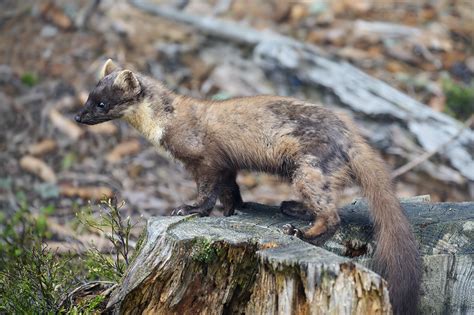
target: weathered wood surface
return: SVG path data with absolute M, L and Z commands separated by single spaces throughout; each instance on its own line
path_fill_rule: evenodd
M 263 69 L 276 84 L 291 86 L 293 81 L 301 81 L 321 93 L 321 97 L 325 104 L 350 111 L 358 123 L 366 129 L 365 134 L 377 148 L 388 154 L 396 156 L 405 161 L 414 159 L 423 152 L 434 150 L 447 141 L 462 128 L 462 124 L 449 116 L 432 110 L 428 107 L 385 83 L 366 74 L 347 62 L 330 57 L 317 47 L 273 32 L 256 30 L 238 23 L 209 17 L 197 16 L 169 7 L 160 6 L 145 0 L 128 0 L 132 5 L 149 13 L 181 23 L 185 23 L 214 38 L 219 38 L 229 42 L 253 46 L 253 61 L 256 67 Z M 474 193 L 474 131 L 467 127 L 458 138 L 438 152 L 438 156 L 446 163 L 442 164 L 426 161 L 417 166 L 416 170 L 423 174 L 428 174 L 430 178 L 442 182 L 455 183 Z M 420 177 L 419 181 L 426 181 L 426 178 Z
M 147 239 L 140 253 L 128 271 L 119 290 L 113 294 L 108 306 L 118 303 L 115 307 L 121 313 L 188 314 L 290 314 L 294 313 L 319 314 L 390 314 L 390 306 L 386 285 L 377 274 L 344 258 L 281 233 L 278 228 L 284 221 L 282 217 L 265 214 L 262 215 L 242 214 L 232 217 L 163 217 L 151 219 L 148 224 Z
M 373 251 L 372 228 L 364 202 L 360 201 L 341 209 L 342 226 L 337 233 L 320 248 L 283 234 L 280 229 L 283 224 L 290 223 L 303 227 L 307 222 L 291 219 L 279 213 L 278 208 L 251 203 L 245 210 L 232 217 L 157 217 L 149 220 L 145 239 L 138 255 L 127 272 L 120 287 L 113 293 L 109 303 L 110 308 L 122 313 L 140 313 L 146 311 L 157 313 L 218 314 L 233 312 L 244 312 L 248 314 L 290 314 L 294 313 L 311 314 L 386 314 L 390 313 L 386 284 L 379 276 L 361 265 L 370 265 L 370 257 Z M 412 202 L 403 204 L 414 227 L 423 255 L 424 264 L 423 293 L 420 308 L 423 314 L 466 314 L 474 312 L 474 293 L 473 270 L 474 248 L 474 203 L 455 203 L 433 204 Z
M 423 314 L 470 314 L 474 312 L 474 203 L 402 203 L 412 224 L 423 255 L 423 273 L 422 294 L 420 308 Z M 342 227 L 334 237 L 325 243 L 324 248 L 343 256 L 357 256 L 355 260 L 366 266 L 370 265 L 370 260 L 375 244 L 372 237 L 372 226 L 370 222 L 366 204 L 359 202 L 341 209 Z

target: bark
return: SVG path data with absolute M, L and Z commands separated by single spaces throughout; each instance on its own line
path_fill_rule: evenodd
M 290 219 L 279 213 L 278 208 L 251 203 L 245 211 L 230 217 L 158 217 L 150 219 L 138 255 L 131 265 L 118 289 L 112 295 L 108 307 L 118 313 L 134 313 L 149 312 L 165 314 L 224 314 L 235 313 L 258 314 L 389 314 L 391 310 L 386 283 L 378 275 L 367 268 L 375 245 L 372 236 L 372 227 L 364 201 L 358 201 L 341 209 L 342 225 L 338 232 L 326 242 L 323 248 L 310 245 L 296 238 L 285 235 L 281 232 L 281 226 L 289 222 L 297 226 L 305 226 L 307 222 Z M 474 242 L 474 203 L 449 203 L 433 204 L 412 201 L 402 204 L 413 225 L 422 250 L 424 265 L 423 292 L 420 308 L 423 314 L 464 314 L 474 312 L 473 260 Z

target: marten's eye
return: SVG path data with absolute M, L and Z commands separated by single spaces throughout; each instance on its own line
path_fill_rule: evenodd
M 101 109 L 104 109 L 105 107 L 105 103 L 101 102 L 97 104 L 97 107 Z

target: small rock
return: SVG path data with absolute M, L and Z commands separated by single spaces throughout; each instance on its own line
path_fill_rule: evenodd
M 366 13 L 372 9 L 373 5 L 373 1 L 369 0 L 360 0 L 356 1 L 350 0 L 345 0 L 347 1 L 343 1 L 347 10 L 352 11 L 358 14 L 362 14 Z
M 388 71 L 392 73 L 397 73 L 402 72 L 406 69 L 405 68 L 400 62 L 392 61 L 388 61 L 385 66 Z
M 334 14 L 330 11 L 325 11 L 318 15 L 316 19 L 316 24 L 319 26 L 326 26 L 331 24 L 334 20 Z
M 7 83 L 9 83 L 14 77 L 15 76 L 13 71 L 11 67 L 9 65 L 5 64 L 0 64 L 0 84 Z
M 308 9 L 306 5 L 302 4 L 296 4 L 292 6 L 290 13 L 290 20 L 293 21 L 299 21 L 307 16 L 308 16 Z
M 474 56 L 471 56 L 466 59 L 465 64 L 470 71 L 474 74 Z
M 473 72 L 469 69 L 465 63 L 459 62 L 455 62 L 451 68 L 450 71 L 454 76 L 462 80 L 463 82 L 468 83 L 470 82 L 473 76 Z
M 42 37 L 49 38 L 56 36 L 58 32 L 58 30 L 56 27 L 49 25 L 45 25 L 41 30 L 40 34 Z
M 317 44 L 321 44 L 324 40 L 325 36 L 325 32 L 320 30 L 313 30 L 309 32 L 306 39 L 307 42 Z
M 326 32 L 325 37 L 325 41 L 333 45 L 337 46 L 341 46 L 344 44 L 347 33 L 346 29 L 341 28 L 337 28 L 335 29 L 331 29 Z
M 362 50 L 348 46 L 341 49 L 337 52 L 338 56 L 342 58 L 347 59 L 354 62 L 358 62 L 363 60 L 369 58 L 369 54 L 368 54 L 367 50 Z

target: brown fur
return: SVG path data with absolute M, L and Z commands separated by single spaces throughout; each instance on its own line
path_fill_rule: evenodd
M 377 271 L 382 274 L 389 284 L 390 298 L 396 314 L 415 314 L 421 278 L 421 259 L 419 255 L 418 246 L 410 224 L 394 193 L 389 175 L 381 159 L 365 142 L 359 135 L 355 133 L 354 137 L 355 143 L 354 148 L 349 152 L 350 158 L 350 164 L 369 202 L 373 219 L 374 219 L 377 245 L 374 257 L 374 266 Z M 370 160 L 370 167 L 366 166 Z
M 368 146 L 348 119 L 338 115 L 319 105 L 308 103 L 291 98 L 274 96 L 261 96 L 238 98 L 218 102 L 195 99 L 177 95 L 150 79 L 127 70 L 121 70 L 109 63 L 104 66 L 104 77 L 92 93 L 84 110 L 75 118 L 82 123 L 95 123 L 120 117 L 129 122 L 155 145 L 161 145 L 186 166 L 197 182 L 198 196 L 195 205 L 182 205 L 172 212 L 176 215 L 195 213 L 207 216 L 219 198 L 223 205 L 225 215 L 230 215 L 243 203 L 235 180 L 237 172 L 242 169 L 273 173 L 287 179 L 302 198 L 302 204 L 291 202 L 282 203 L 282 212 L 301 215 L 301 209 L 307 209 L 315 220 L 312 226 L 302 231 L 288 225 L 284 227 L 286 233 L 296 235 L 307 241 L 315 243 L 334 232 L 340 221 L 336 206 L 337 195 L 347 182 L 355 178 L 362 187 L 365 195 L 369 201 L 376 229 L 378 244 L 375 255 L 376 268 L 388 280 L 392 303 L 397 314 L 415 313 L 420 277 L 420 264 L 417 246 L 410 226 L 393 191 L 388 174 L 380 157 Z M 106 104 L 106 110 L 96 108 L 99 102 Z

